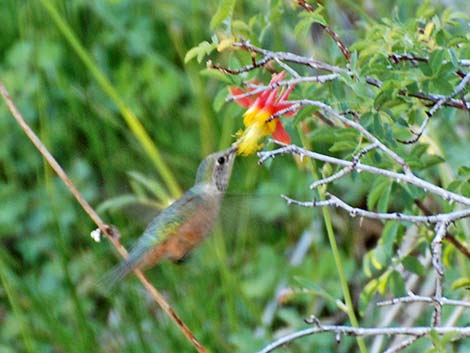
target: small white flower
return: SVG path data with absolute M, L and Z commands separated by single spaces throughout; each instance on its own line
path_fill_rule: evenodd
M 100 242 L 101 238 L 101 232 L 99 228 L 98 228 L 94 230 L 90 233 L 90 235 L 93 239 L 96 242 Z

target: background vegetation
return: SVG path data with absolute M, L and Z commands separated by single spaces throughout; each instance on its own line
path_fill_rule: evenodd
M 206 154 L 229 145 L 235 132 L 242 126 L 242 109 L 233 103 L 221 105 L 228 85 L 237 81 L 218 80 L 196 60 L 183 62 L 188 50 L 215 35 L 226 35 L 220 21 L 214 18 L 220 4 L 216 1 L 96 1 L 4 0 L 0 10 L 0 77 L 25 117 L 91 203 L 97 206 L 104 219 L 120 228 L 125 245 L 131 245 L 151 217 L 193 182 L 198 163 Z M 103 293 L 95 284 L 118 260 L 108 242 L 94 243 L 88 235 L 95 227 L 47 166 L 8 113 L 4 104 L 0 106 L 0 337 L 0 352 L 185 352 L 193 349 L 149 298 L 135 279 L 130 277 L 111 293 Z M 279 334 L 306 326 L 302 319 L 313 313 L 338 322 L 348 322 L 334 302 L 343 297 L 319 211 L 289 207 L 277 196 L 281 192 L 303 200 L 311 197 L 305 187 L 312 180 L 309 170 L 285 157 L 266 167 L 258 167 L 254 156 L 236 161 L 225 213 L 213 236 L 182 265 L 164 263 L 147 273 L 202 343 L 216 352 L 250 352 L 260 348 Z M 333 63 L 342 57 L 334 43 L 316 28 L 295 32 L 299 10 L 287 1 L 258 2 L 238 1 L 234 9 L 232 26 L 268 49 L 294 51 Z M 414 17 L 419 4 L 413 1 L 383 2 L 352 2 L 347 1 L 325 2 L 325 17 L 348 45 L 360 39 L 359 45 L 367 46 L 383 28 L 371 26 L 381 17 L 400 25 Z M 355 303 L 368 280 L 362 268 L 364 255 L 377 244 L 382 228 L 381 222 L 360 222 L 339 211 L 332 219 Z M 431 137 L 446 161 L 429 172 L 436 184 L 450 184 L 459 167 L 470 163 L 468 151 L 468 114 L 438 115 Z M 323 351 L 348 352 L 357 349 L 353 339 L 345 339 L 336 347 L 331 336 L 307 337 L 283 350 L 294 352 Z M 355 204 L 367 203 L 368 180 L 360 182 L 352 178 L 338 186 L 335 192 Z M 450 278 L 469 278 L 468 261 L 457 253 L 448 263 L 454 267 Z M 298 265 L 290 266 L 290 257 L 306 233 L 311 235 L 312 243 Z M 264 308 L 274 299 L 282 304 L 271 321 L 262 322 Z M 464 1 L 436 5 L 440 14 L 447 7 L 469 13 L 469 5 Z M 276 299 L 278 286 L 292 288 Z M 463 343 L 452 348 L 463 353 L 468 347 Z M 373 324 L 377 316 L 369 315 L 365 324 Z M 295 121 L 286 128 L 295 133 Z M 468 240 L 468 233 L 462 232 L 463 241 Z M 424 350 L 417 344 L 411 351 Z

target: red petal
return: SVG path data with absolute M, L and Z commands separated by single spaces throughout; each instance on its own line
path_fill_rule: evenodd
M 288 86 L 287 90 L 283 93 L 279 100 L 279 102 L 283 102 L 283 101 L 287 100 L 290 94 L 294 88 L 294 86 L 292 85 L 290 86 Z
M 286 73 L 285 71 L 281 71 L 281 72 L 273 76 L 270 82 L 270 84 L 276 83 L 284 79 Z
M 267 107 L 272 107 L 275 105 L 278 89 L 279 88 L 276 88 L 269 91 L 270 93 L 266 100 L 264 104 Z
M 234 100 L 236 101 L 236 103 L 245 108 L 249 108 L 252 104 L 253 103 L 252 96 L 247 96 L 249 97 L 245 97 Z M 235 96 L 240 95 L 246 93 L 246 92 L 239 88 L 235 87 L 230 87 L 229 89 L 232 96 Z
M 288 144 L 290 144 L 291 140 L 290 136 L 288 134 L 285 130 L 282 124 L 278 119 L 277 121 L 276 128 L 272 135 L 275 140 Z

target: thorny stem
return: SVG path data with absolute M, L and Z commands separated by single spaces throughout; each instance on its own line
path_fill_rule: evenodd
M 23 117 L 10 97 L 8 92 L 2 82 L 0 82 L 0 93 L 7 105 L 11 113 L 24 132 L 54 171 L 65 184 L 80 205 L 98 227 L 103 234 L 108 238 L 123 258 L 127 258 L 128 254 L 126 250 L 121 244 L 117 235 L 117 231 L 111 226 L 107 225 L 85 199 L 60 165 L 25 121 Z M 206 349 L 197 339 L 191 331 L 176 313 L 160 293 L 148 280 L 140 270 L 134 270 L 135 274 L 151 296 L 163 310 L 176 324 L 181 331 L 199 353 L 207 353 Z

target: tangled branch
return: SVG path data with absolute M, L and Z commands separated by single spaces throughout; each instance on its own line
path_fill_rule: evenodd
M 286 108 L 278 111 L 267 119 L 267 123 L 308 106 L 315 108 L 315 114 L 330 125 L 338 128 L 345 127 L 354 129 L 360 136 L 356 152 L 347 159 L 322 153 L 295 145 L 278 143 L 279 147 L 269 151 L 258 152 L 259 165 L 279 155 L 294 155 L 337 166 L 337 170 L 333 174 L 312 182 L 309 188 L 323 190 L 353 173 L 366 173 L 387 178 L 393 183 L 399 184 L 403 187 L 410 185 L 420 189 L 429 197 L 438 197 L 450 204 L 455 203 L 459 205 L 452 210 L 444 212 L 429 212 L 420 201 L 416 200 L 421 215 L 413 211 L 401 212 L 379 212 L 353 206 L 332 193 L 325 193 L 326 197 L 319 200 L 298 200 L 285 195 L 281 196 L 287 203 L 307 207 L 333 207 L 344 210 L 352 217 L 368 218 L 384 221 L 404 222 L 434 227 L 434 235 L 430 245 L 430 262 L 433 269 L 434 286 L 432 296 L 416 295 L 410 291 L 408 296 L 395 298 L 377 303 L 381 307 L 390 305 L 420 303 L 431 306 L 433 313 L 429 327 L 400 327 L 368 328 L 327 325 L 320 325 L 318 320 L 313 320 L 316 327 L 292 333 L 277 340 L 259 352 L 269 352 L 295 339 L 308 335 L 328 332 L 340 337 L 344 335 L 357 336 L 400 335 L 411 336 L 388 347 L 386 353 L 399 352 L 421 338 L 428 337 L 432 332 L 441 335 L 452 332 L 461 337 L 470 337 L 470 329 L 466 327 L 442 327 L 442 309 L 445 305 L 460 308 L 470 308 L 470 302 L 445 297 L 443 292 L 445 271 L 442 258 L 443 254 L 442 243 L 447 238 L 465 257 L 470 254 L 467 248 L 449 232 L 449 228 L 457 222 L 470 218 L 470 198 L 429 181 L 414 171 L 406 159 L 377 136 L 361 124 L 358 113 L 350 110 L 342 113 L 323 101 L 303 97 L 296 100 L 290 100 Z M 376 77 L 359 77 L 350 68 L 351 55 L 348 49 L 331 28 L 323 25 L 323 29 L 335 42 L 346 60 L 344 67 L 327 63 L 312 57 L 307 57 L 284 51 L 273 51 L 252 45 L 249 41 L 243 40 L 234 43 L 233 47 L 246 51 L 251 55 L 253 64 L 234 69 L 210 63 L 210 67 L 217 69 L 227 74 L 238 75 L 257 69 L 270 62 L 275 63 L 290 74 L 291 78 L 265 85 L 246 82 L 247 91 L 226 97 L 227 102 L 240 100 L 249 97 L 255 97 L 263 92 L 282 87 L 292 87 L 296 85 L 322 85 L 330 82 L 353 79 L 371 87 L 382 89 L 385 83 Z M 401 88 L 397 90 L 398 96 L 418 99 L 427 109 L 426 116 L 417 129 L 410 128 L 413 138 L 409 140 L 396 140 L 404 144 L 414 144 L 422 137 L 431 118 L 444 106 L 469 111 L 470 105 L 465 98 L 465 92 L 470 81 L 470 72 L 463 71 L 470 63 L 466 58 L 457 61 L 461 68 L 455 72 L 461 79 L 450 95 L 445 95 Z M 393 53 L 388 57 L 392 65 L 407 61 L 413 65 L 429 62 L 429 58 L 410 54 Z M 390 167 L 376 166 L 363 162 L 363 158 L 372 151 L 386 158 Z M 313 8 L 304 1 L 296 1 L 305 11 L 312 12 Z

